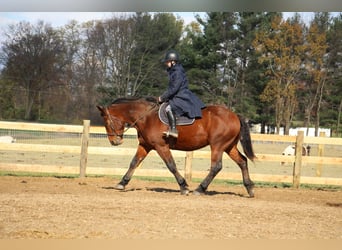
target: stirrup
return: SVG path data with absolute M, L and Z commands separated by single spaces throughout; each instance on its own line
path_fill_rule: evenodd
M 178 138 L 178 132 L 170 131 L 166 131 L 162 133 L 165 135 L 167 136 L 165 137 L 169 137 L 172 136 L 170 137 Z

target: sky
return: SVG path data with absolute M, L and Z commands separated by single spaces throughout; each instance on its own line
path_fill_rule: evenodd
M 46 23 L 48 23 L 55 27 L 59 27 L 63 26 L 72 20 L 76 20 L 80 23 L 92 20 L 103 19 L 109 18 L 113 16 L 113 12 L 0 12 L 0 43 L 2 34 L 8 25 L 17 23 L 21 21 L 27 21 L 33 24 L 35 24 L 38 20 L 42 20 Z M 184 20 L 185 26 L 195 20 L 195 15 L 198 14 L 203 17 L 207 14 L 204 12 L 173 12 L 175 16 L 179 17 Z M 314 12 L 299 12 L 305 22 L 309 22 L 312 18 Z M 294 12 L 283 12 L 284 19 L 288 18 L 294 14 Z M 126 15 L 130 12 L 115 12 L 116 14 L 121 15 Z
M 38 20 L 42 20 L 49 23 L 55 27 L 63 26 L 71 20 L 76 20 L 80 22 L 85 22 L 91 20 L 110 18 L 113 14 L 113 12 L 0 12 L 0 29 L 6 27 L 10 24 L 16 23 L 22 21 L 27 21 L 35 24 Z M 205 12 L 172 12 L 177 16 L 178 16 L 184 20 L 185 24 L 189 24 L 191 21 L 195 21 L 195 15 L 200 14 L 201 16 L 205 16 Z M 301 15 L 304 21 L 308 22 L 313 16 L 313 12 L 299 12 Z M 295 12 L 282 12 L 285 19 L 293 14 Z M 128 12 L 114 12 L 120 15 L 130 14 Z
M 8 26 L 8 24 L 13 24 L 22 21 L 26 21 L 30 22 L 34 24 L 39 20 L 43 20 L 48 23 L 55 27 L 63 26 L 72 20 L 76 20 L 79 22 L 84 22 L 92 20 L 109 18 L 113 16 L 113 12 L 0 12 L 0 28 Z M 190 22 L 195 20 L 195 14 L 205 15 L 205 12 L 172 12 L 177 16 L 178 16 L 184 20 L 185 24 L 189 24 Z M 119 15 L 125 15 L 129 14 L 129 12 L 114 12 Z
M 54 27 L 61 27 L 67 24 L 72 20 L 76 20 L 80 23 L 93 20 L 99 20 L 109 18 L 113 16 L 114 12 L 0 12 L 0 44 L 3 36 L 3 33 L 10 24 L 15 24 L 21 21 L 26 21 L 35 24 L 38 20 L 42 20 L 46 23 L 50 24 Z M 195 15 L 198 14 L 204 16 L 206 12 L 173 12 L 177 18 L 178 17 L 184 20 L 185 26 L 195 20 Z M 115 16 L 116 15 L 120 16 L 129 15 L 129 12 L 115 12 Z

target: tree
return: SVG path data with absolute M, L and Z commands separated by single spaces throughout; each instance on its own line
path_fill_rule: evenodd
M 153 15 L 146 13 L 136 13 L 135 19 L 134 36 L 134 45 L 130 67 L 130 73 L 131 95 L 152 95 L 150 96 L 160 95 L 161 91 L 160 89 L 167 84 L 167 80 L 164 69 L 164 65 L 160 62 L 168 49 L 175 48 L 179 41 L 182 34 L 183 25 L 183 21 L 178 19 L 171 13 L 157 13 Z
M 328 74 L 326 56 L 327 50 L 326 33 L 328 26 L 328 22 L 329 18 L 328 13 L 316 13 L 315 17 L 311 23 L 306 36 L 307 49 L 305 54 L 306 56 L 306 79 L 304 90 L 304 97 L 305 117 L 304 126 L 307 127 L 310 125 L 312 113 L 315 117 L 315 135 L 318 136 L 318 131 L 320 120 L 320 110 Z
M 193 89 L 200 95 L 205 102 L 224 103 L 232 109 L 250 119 L 256 120 L 258 117 L 257 112 L 264 113 L 263 107 L 260 104 L 259 97 L 264 86 L 264 80 L 259 76 L 262 69 L 258 63 L 252 43 L 255 37 L 255 33 L 269 22 L 274 13 L 260 13 L 246 12 L 236 13 L 232 12 L 228 13 L 215 12 L 213 13 L 207 13 L 207 17 L 205 20 L 197 16 L 198 22 L 191 23 L 185 30 L 185 35 L 181 41 L 179 47 L 181 52 L 184 56 L 183 64 L 188 71 L 188 75 Z
M 203 35 L 201 25 L 199 22 L 193 22 L 186 26 L 184 30 L 184 34 L 177 47 L 177 49 L 180 53 L 181 57 L 181 61 L 183 66 L 187 72 L 187 76 L 189 81 L 189 88 L 206 102 L 211 97 L 206 97 L 211 95 L 210 88 L 208 89 L 205 81 L 208 77 L 208 73 L 206 71 L 202 70 L 200 64 L 201 56 L 199 51 L 202 46 L 202 37 Z
M 183 64 L 187 70 L 190 83 L 193 90 L 200 95 L 204 102 L 209 103 L 225 103 L 227 100 L 227 93 L 229 93 L 229 86 L 235 79 L 232 73 L 236 69 L 232 53 L 237 32 L 235 27 L 237 19 L 236 13 L 232 12 L 208 12 L 205 20 L 198 16 L 196 18 L 201 28 L 193 24 L 187 30 L 185 38 L 181 42 L 179 47 L 181 52 L 187 60 Z
M 24 23 L 8 26 L 6 41 L 1 45 L 0 116 L 4 119 L 24 119 L 79 123 L 83 119 L 98 119 L 96 104 L 107 104 L 117 97 L 135 95 L 159 95 L 167 83 L 167 77 L 164 66 L 160 61 L 168 49 L 174 48 L 180 52 L 182 63 L 187 72 L 190 88 L 206 103 L 223 103 L 254 122 L 270 125 L 285 126 L 286 134 L 291 123 L 310 125 L 331 127 L 341 134 L 342 104 L 341 49 L 342 15 L 329 19 L 327 13 L 316 13 L 313 21 L 308 25 L 303 24 L 298 14 L 287 20 L 282 20 L 281 13 L 269 12 L 208 12 L 206 17 L 200 18 L 184 28 L 182 20 L 170 13 L 138 13 L 83 23 L 73 21 L 61 28 L 54 28 L 42 22 L 36 24 Z
M 252 45 L 252 43 L 256 36 L 256 34 L 259 30 L 264 29 L 268 26 L 270 26 L 271 18 L 277 13 L 261 12 L 238 12 L 238 20 L 236 28 L 238 33 L 232 53 L 234 56 L 233 58 L 236 63 L 235 69 L 237 73 L 235 78 L 236 83 L 233 89 L 233 95 L 227 100 L 232 102 L 231 105 L 237 112 L 242 114 L 252 121 L 265 124 L 269 119 L 265 119 L 268 115 L 265 103 L 261 102 L 259 97 L 263 90 L 266 84 L 266 77 L 260 77 L 260 73 L 264 71 L 266 66 L 258 63 L 258 55 Z
M 259 13 L 249 12 L 238 13 L 240 17 L 238 26 L 239 33 L 239 40 L 237 43 L 242 59 L 246 63 L 240 65 L 244 66 L 241 71 L 243 74 L 244 84 L 239 84 L 236 92 L 240 93 L 236 99 L 236 110 L 251 120 L 251 123 L 261 123 L 261 133 L 272 132 L 269 130 L 265 132 L 265 128 L 274 125 L 273 112 L 268 103 L 262 102 L 260 101 L 260 97 L 268 81 L 269 76 L 262 74 L 267 70 L 268 64 L 265 62 L 260 64 L 258 61 L 259 55 L 253 46 L 253 42 L 256 36 L 256 33 L 262 30 L 270 30 L 272 18 L 278 14 L 274 12 L 263 12 Z
M 172 14 L 166 13 L 158 13 L 153 16 L 147 13 L 139 13 L 128 18 L 113 18 L 101 23 L 102 31 L 101 35 L 97 34 L 95 37 L 102 37 L 103 45 L 99 46 L 97 54 L 103 55 L 105 70 L 104 72 L 106 76 L 104 81 L 98 81 L 102 82 L 98 89 L 103 94 L 105 94 L 105 102 L 115 98 L 124 96 L 147 95 L 156 95 L 160 94 L 160 85 L 164 80 L 165 76 L 161 74 L 161 56 L 169 49 L 175 47 L 181 35 L 182 26 L 182 22 L 177 20 Z
M 288 134 L 292 118 L 297 104 L 296 93 L 299 76 L 304 58 L 303 57 L 305 50 L 303 31 L 303 24 L 300 23 L 298 15 L 291 20 L 283 20 L 280 14 L 273 18 L 271 25 L 271 29 L 258 32 L 253 43 L 254 47 L 260 54 L 259 63 L 267 63 L 268 69 L 264 74 L 270 77 L 268 82 L 261 96 L 262 101 L 272 104 L 275 110 L 275 122 L 279 134 L 281 124 L 284 124 L 284 133 Z
M 96 55 L 98 59 L 102 74 L 97 82 L 97 86 L 98 91 L 105 95 L 104 101 L 111 101 L 116 98 L 119 97 L 131 95 L 131 86 L 130 82 L 131 72 L 131 64 L 134 46 L 134 21 L 132 18 L 124 16 L 120 17 L 113 17 L 97 24 L 96 30 L 91 37 L 92 41 L 96 41 Z
M 0 95 L 0 119 L 13 119 L 16 117 L 15 100 L 14 102 L 15 95 L 14 97 L 15 90 L 14 83 L 8 80 L 3 79 L 0 75 L 0 90 L 1 88 Z
M 74 123 L 79 123 L 82 118 L 87 117 L 84 113 L 83 108 L 86 102 L 85 94 L 86 95 L 90 94 L 85 92 L 81 87 L 80 75 L 80 71 L 82 71 L 81 66 L 82 50 L 83 52 L 82 45 L 83 40 L 82 37 L 82 25 L 75 20 L 71 20 L 65 27 L 62 27 L 60 31 L 64 39 L 66 45 L 67 51 L 66 56 L 67 64 L 67 68 L 65 76 L 65 89 L 67 90 L 68 102 L 66 102 L 66 110 L 69 112 L 64 112 L 65 119 Z
M 329 76 L 326 85 L 326 91 L 325 100 L 328 106 L 326 106 L 324 111 L 321 115 L 323 125 L 331 127 L 336 131 L 336 135 L 340 137 L 342 136 L 342 129 L 341 125 L 342 121 L 342 58 L 342 13 L 332 19 L 327 32 L 327 45 L 328 43 L 327 54 L 328 58 L 327 61 L 327 65 Z
M 61 80 L 64 73 L 65 65 L 65 48 L 63 40 L 59 33 L 41 20 L 35 25 L 25 22 L 21 22 L 16 25 L 10 25 L 9 30 L 6 34 L 6 40 L 3 45 L 1 56 L 4 67 L 4 77 L 15 83 L 16 88 L 24 90 L 23 98 L 26 98 L 24 106 L 25 110 L 24 119 L 34 119 L 38 115 L 38 111 L 32 112 L 34 104 L 39 104 L 39 97 L 42 92 L 53 88 L 64 83 Z

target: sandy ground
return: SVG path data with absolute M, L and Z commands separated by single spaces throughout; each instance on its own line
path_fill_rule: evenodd
M 185 196 L 180 195 L 177 184 L 171 182 L 132 180 L 125 191 L 117 191 L 112 188 L 119 180 L 109 177 L 78 179 L 70 178 L 36 177 L 20 177 L 2 176 L 0 180 L 0 239 L 173 239 L 342 239 L 342 190 L 304 189 L 261 187 L 255 187 L 256 198 L 248 198 L 244 187 L 224 184 L 210 184 L 207 195 L 197 196 L 193 195 Z M 198 183 L 191 183 L 189 188 L 194 189 Z

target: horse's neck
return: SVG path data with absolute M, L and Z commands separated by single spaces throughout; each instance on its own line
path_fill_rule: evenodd
M 147 105 L 146 105 L 138 103 L 131 104 L 133 103 L 129 103 L 125 104 L 120 104 L 122 105 L 119 109 L 126 122 L 131 123 L 136 123 L 140 120 L 149 115 L 153 108 Z

